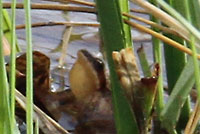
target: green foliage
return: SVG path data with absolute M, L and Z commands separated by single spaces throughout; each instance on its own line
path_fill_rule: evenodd
M 11 30 L 11 55 L 10 70 L 11 70 L 10 73 L 10 86 L 11 102 L 11 134 L 15 134 L 16 133 L 15 130 L 16 126 L 15 113 L 15 91 L 16 75 L 16 30 L 15 32 L 16 28 L 15 29 L 16 25 L 16 20 L 15 22 L 16 16 L 16 0 L 13 0 L 12 3 L 12 13 Z M 6 34 L 8 35 L 9 37 L 10 32 Z
M 123 29 L 125 36 L 124 34 L 125 42 L 125 47 L 132 47 L 132 42 L 131 31 L 130 26 L 124 23 L 121 25 L 123 25 Z M 129 13 L 129 1 L 127 0 L 119 0 L 119 6 L 121 10 L 122 13 Z M 128 19 L 128 17 L 123 16 L 122 18 L 124 19 Z
M 182 107 L 186 100 L 188 96 L 190 91 L 191 91 L 192 87 L 193 86 L 195 81 L 194 76 L 194 71 L 192 58 L 189 58 L 189 59 L 184 68 L 173 89 L 168 101 L 161 114 L 162 118 L 162 126 L 167 129 L 170 133 L 176 125 L 177 122 L 180 115 L 180 112 Z
M 141 46 L 137 51 L 139 58 L 139 59 L 141 66 L 144 76 L 145 77 L 151 77 L 152 75 L 150 70 L 150 66 L 146 57 L 146 54 L 145 54 L 143 46 Z
M 13 21 L 13 17 L 11 22 L 10 16 L 7 11 L 8 10 L 3 9 L 3 28 L 4 34 L 7 39 L 10 45 L 11 43 L 12 45 L 12 39 L 13 41 L 12 37 L 13 39 L 12 34 L 13 26 L 11 25 L 15 24 L 15 21 Z M 15 41 L 14 39 L 15 43 L 17 52 L 21 51 L 20 50 L 19 46 L 18 45 L 17 38 L 15 35 Z M 13 2 L 12 4 L 14 4 Z M 13 8 L 13 5 L 12 6 Z M 12 13 L 13 15 L 13 12 Z
M 164 47 L 166 66 L 167 75 L 168 87 L 168 92 L 171 93 L 173 88 L 177 81 L 183 68 L 186 63 L 186 55 L 182 52 L 178 51 L 177 49 L 172 47 L 168 45 L 165 45 Z M 187 121 L 189 118 L 190 110 L 189 101 L 189 97 L 182 109 L 181 115 L 177 125 L 177 129 L 178 133 L 181 133 L 181 130 L 185 128 Z M 170 5 L 179 12 L 179 13 L 185 17 L 186 17 L 187 11 L 183 9 L 186 9 L 186 5 L 185 0 L 180 0 L 182 1 L 176 0 L 169 0 Z M 167 34 L 167 36 L 176 41 L 182 44 L 185 44 L 185 40 L 179 37 L 173 37 L 175 36 L 171 34 Z M 180 62 L 177 62 L 178 61 Z
M 27 43 L 26 66 L 26 91 L 27 103 L 26 116 L 27 130 L 27 134 L 33 134 L 33 66 L 32 49 L 32 38 L 31 21 L 31 15 L 30 0 L 25 0 L 24 2 L 25 12 L 26 30 L 26 39 Z
M 9 93 L 9 89 L 8 84 L 6 71 L 4 59 L 3 48 L 3 44 L 2 40 L 3 34 L 3 16 L 2 5 L 2 1 L 0 0 L 0 82 L 1 80 L 0 85 L 0 115 L 1 113 L 0 118 L 0 133 L 4 134 L 11 133 L 11 127 L 10 114 L 10 110 Z
M 125 48 L 126 40 L 124 34 L 122 22 L 122 19 L 118 3 L 118 1 L 114 0 L 106 1 L 108 0 L 96 0 L 98 14 L 98 18 L 100 22 L 101 26 L 101 32 L 103 39 L 105 51 L 109 66 L 111 83 L 112 92 L 114 109 L 114 113 L 117 131 L 118 134 L 126 134 L 135 133 L 135 134 L 139 133 L 135 118 L 130 106 L 125 97 L 122 91 L 122 88 L 120 84 L 115 70 L 114 69 L 114 63 L 112 57 L 112 52 L 115 51 Z
M 152 37 L 153 50 L 154 60 L 155 62 L 159 64 L 160 68 L 158 82 L 158 89 L 157 94 L 156 105 L 155 110 L 156 108 L 156 114 L 158 115 L 158 119 L 157 119 L 159 122 L 160 118 L 160 114 L 164 106 L 163 88 L 163 74 L 162 69 L 163 71 L 162 54 L 162 47 L 163 43 L 158 39 L 154 37 Z M 159 20 L 152 16 L 151 15 L 151 20 L 159 24 L 160 22 Z M 157 4 L 156 0 L 151 0 L 149 1 L 155 5 L 157 5 Z M 157 31 L 154 27 L 153 30 Z M 156 130 L 156 127 L 155 128 Z

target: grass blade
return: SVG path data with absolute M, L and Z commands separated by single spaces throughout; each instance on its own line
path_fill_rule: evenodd
M 12 0 L 12 11 L 11 32 L 11 62 L 10 71 L 11 69 L 10 76 L 10 83 L 11 99 L 11 134 L 14 134 L 15 132 L 16 125 L 15 116 L 15 91 L 16 75 L 16 29 L 15 31 L 16 24 L 16 20 L 15 22 L 16 16 L 16 0 Z
M 103 37 L 104 45 L 109 66 L 111 83 L 113 102 L 115 119 L 117 131 L 118 134 L 126 134 L 135 133 L 135 134 L 139 133 L 134 115 L 129 104 L 128 103 L 122 91 L 122 88 L 119 82 L 116 72 L 114 68 L 114 63 L 112 57 L 112 52 L 115 51 L 119 50 L 125 47 L 125 41 L 124 37 L 123 30 L 121 15 L 120 10 L 116 4 L 119 2 L 115 0 L 106 1 L 108 0 L 96 0 L 98 15 L 101 26 L 101 30 Z
M 27 130 L 27 134 L 33 134 L 33 71 L 32 50 L 32 40 L 31 23 L 31 15 L 30 0 L 25 0 L 24 3 L 25 11 L 26 29 L 26 38 L 27 46 L 26 63 L 26 91 L 27 103 L 26 116 Z
M 4 93 L 3 95 L 5 88 L 4 90 L 4 85 L 2 84 L 5 84 L 1 82 L 0 85 L 1 89 L 0 90 L 0 112 L 1 110 L 0 115 L 0 133 L 5 133 L 5 128 L 4 130 L 5 122 L 5 112 L 4 97 Z M 2 1 L 0 0 L 0 67 L 1 65 L 0 72 L 0 80 L 3 81 L 3 69 L 2 67 L 4 66 L 3 51 L 3 44 L 2 40 L 3 34 L 2 28 L 3 28 L 2 22 L 3 24 L 2 18 L 3 14 L 2 16 Z
M 1 100 L 0 105 L 1 109 L 1 114 L 2 116 L 0 122 L 1 122 L 0 125 L 1 130 L 0 131 L 3 133 L 10 133 L 11 122 L 10 121 L 10 110 L 9 93 L 8 82 L 7 77 L 5 65 L 3 50 L 3 45 L 2 41 L 3 37 L 3 14 L 2 1 L 0 0 L 0 82 L 1 80 L 0 85 L 1 89 L 0 90 L 1 94 L 0 96 Z
M 193 61 L 190 57 L 184 68 L 173 89 L 168 101 L 161 114 L 162 120 L 162 127 L 166 128 L 170 134 L 171 134 L 175 133 L 172 131 L 175 126 L 176 126 L 176 122 L 177 122 L 180 115 L 181 109 L 187 98 L 193 86 L 195 81 L 194 76 L 194 74 Z
M 145 77 L 150 77 L 153 75 L 151 73 L 149 64 L 146 57 L 146 54 L 145 54 L 143 46 L 141 46 L 137 51 L 139 58 L 139 59 L 141 66 L 144 76 Z
M 158 119 L 156 119 L 159 123 L 160 117 L 160 115 L 162 110 L 164 106 L 163 88 L 163 76 L 162 69 L 163 71 L 162 62 L 162 44 L 160 40 L 154 37 L 152 37 L 153 49 L 154 61 L 159 64 L 160 68 L 158 82 L 158 89 L 157 93 L 156 106 L 156 112 L 158 116 Z M 152 16 L 151 15 L 151 20 L 159 24 L 160 22 L 159 20 Z M 151 0 L 149 1 L 155 5 L 157 5 L 157 2 L 155 0 Z M 159 31 L 155 28 L 153 28 L 154 31 Z
M 175 10 L 166 3 L 165 1 L 161 0 L 157 0 L 158 3 L 168 12 L 175 18 L 184 26 L 185 26 L 186 29 L 199 40 L 200 40 L 200 32 L 190 23 Z
M 126 44 L 125 42 L 125 47 L 132 47 L 132 43 L 131 30 L 130 26 L 124 23 L 122 24 L 123 26 L 123 28 L 125 40 Z M 129 13 L 130 9 L 129 11 L 129 1 L 127 0 L 119 0 L 119 2 L 120 8 L 122 13 Z M 123 19 L 128 19 L 128 17 L 123 16 Z
M 12 30 L 12 23 L 13 19 L 12 18 L 12 22 L 9 15 L 7 11 L 8 10 L 3 9 L 3 28 L 4 34 L 10 44 L 12 44 L 12 32 L 11 34 Z M 20 50 L 19 46 L 18 45 L 17 38 L 15 35 L 15 43 L 17 52 L 21 51 Z M 12 6 L 13 8 L 13 4 L 12 2 Z
M 166 66 L 167 76 L 168 86 L 168 90 L 170 94 L 176 82 L 179 77 L 182 70 L 186 62 L 186 55 L 183 53 L 174 48 L 167 45 L 164 46 L 164 47 Z M 184 129 L 189 118 L 190 110 L 189 96 L 188 98 L 184 106 L 183 106 L 181 114 L 179 120 L 177 124 L 177 132 L 180 133 Z M 186 10 L 183 9 L 186 9 L 187 4 L 185 0 L 168 0 L 168 1 L 172 7 L 178 11 L 178 12 L 186 17 L 187 17 L 187 13 L 188 14 Z M 167 34 L 167 36 L 176 41 L 182 44 L 185 44 L 183 39 L 179 37 L 176 37 L 171 34 Z

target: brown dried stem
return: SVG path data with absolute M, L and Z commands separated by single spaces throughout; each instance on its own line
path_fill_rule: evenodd
M 132 12 L 144 14 L 149 14 L 146 10 L 142 9 L 133 9 L 133 8 L 129 10 Z
M 32 9 L 47 10 L 55 10 L 66 11 L 83 12 L 92 13 L 96 13 L 95 5 L 96 7 L 95 3 L 91 2 L 85 2 L 77 0 L 67 0 L 69 1 L 77 4 L 86 5 L 91 7 L 93 8 L 85 7 L 81 7 L 65 5 L 60 5 L 56 4 L 58 5 L 52 4 L 46 4 L 32 3 L 31 6 Z M 149 13 L 145 10 L 141 9 L 130 9 L 131 12 L 134 12 L 143 14 L 147 14 Z M 3 7 L 6 8 L 11 8 L 11 3 L 7 2 L 5 2 L 4 4 L 3 2 Z M 17 3 L 16 8 L 18 9 L 22 9 L 23 7 L 23 3 Z M 62 0 L 52 0 L 50 1 L 63 2 L 63 0 Z
M 127 13 L 123 13 L 124 16 L 134 19 L 149 25 L 155 28 L 157 28 L 163 31 L 163 32 L 172 34 L 180 37 L 183 38 L 188 41 L 190 39 L 186 39 L 178 33 L 172 29 L 158 24 L 152 21 L 145 19 L 144 18 L 133 15 Z
M 188 35 L 190 35 L 188 30 L 179 22 L 168 14 L 162 10 L 150 3 L 146 1 L 142 0 L 130 0 L 133 2 L 137 4 L 143 8 L 151 14 L 162 21 L 165 24 L 179 33 L 184 37 L 187 38 L 191 37 Z
M 200 116 L 200 106 L 199 102 L 196 102 L 196 104 L 194 110 L 191 115 L 189 120 L 186 126 L 184 133 L 187 134 L 193 134 L 195 130 L 199 120 Z
M 31 5 L 31 9 L 49 10 L 56 10 L 67 11 L 82 12 L 92 13 L 96 13 L 96 9 L 94 8 L 84 7 L 72 6 L 68 5 L 48 4 L 32 3 Z M 16 8 L 21 9 L 25 8 L 24 7 L 23 3 L 17 3 L 16 6 Z M 3 8 L 11 8 L 11 3 L 3 3 Z
M 82 5 L 95 7 L 97 5 L 93 2 L 91 2 L 80 0 L 58 0 L 61 2 L 65 2 L 70 3 L 68 2 Z
M 42 131 L 49 134 L 69 134 L 69 132 L 68 132 L 61 126 L 55 121 L 50 117 L 42 111 L 36 106 L 34 104 L 34 120 L 38 119 L 39 121 L 39 126 Z M 26 98 L 17 90 L 15 90 L 16 96 L 16 100 L 23 109 L 26 110 Z
M 99 24 L 97 23 L 81 22 L 40 22 L 38 23 L 34 23 L 32 24 L 32 28 L 35 27 L 50 26 L 62 25 L 69 26 L 74 26 L 72 27 L 77 26 L 86 26 L 95 27 L 99 27 Z M 16 29 L 24 29 L 25 27 L 25 25 L 23 24 L 22 25 L 18 25 L 17 24 Z
M 191 50 L 183 45 L 165 36 L 154 31 L 139 24 L 132 22 L 128 20 L 124 20 L 125 23 L 143 32 L 150 34 L 155 37 L 172 46 L 178 49 L 183 52 L 187 53 L 187 54 L 191 55 L 193 54 Z M 198 53 L 197 58 L 200 59 L 200 55 Z

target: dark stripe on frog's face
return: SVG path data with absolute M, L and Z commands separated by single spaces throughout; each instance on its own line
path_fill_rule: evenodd
M 93 67 L 97 72 L 105 70 L 104 69 L 104 64 L 102 60 L 98 58 L 97 58 L 92 55 L 86 50 L 80 50 L 80 51 L 88 60 L 92 65 Z
M 98 77 L 98 79 L 100 83 L 100 85 L 99 85 L 101 90 L 104 90 L 106 86 L 106 79 L 104 69 L 104 64 L 102 60 L 98 58 L 95 57 L 86 50 L 82 49 L 84 50 L 79 50 L 79 52 L 81 52 L 85 57 L 94 70 L 92 71 L 95 71 Z

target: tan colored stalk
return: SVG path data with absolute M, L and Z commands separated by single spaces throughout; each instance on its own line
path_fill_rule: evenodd
M 180 23 L 175 19 L 168 14 L 162 10 L 160 9 L 148 2 L 143 0 L 130 0 L 133 2 L 144 8 L 146 10 L 151 14 L 162 21 L 165 24 L 170 27 L 175 31 L 176 31 L 182 35 L 183 37 L 188 38 L 189 38 L 189 31 Z
M 139 13 L 144 14 L 149 14 L 146 10 L 142 9 L 130 9 L 131 12 Z
M 62 42 L 62 50 L 61 55 L 59 59 L 59 65 L 61 68 L 64 67 L 65 59 L 68 46 L 69 42 L 73 27 L 68 27 L 70 28 L 65 29 L 65 31 L 63 35 Z
M 165 36 L 154 31 L 139 24 L 132 22 L 128 20 L 124 20 L 125 23 L 130 25 L 130 26 L 134 27 L 139 30 L 146 33 L 150 34 L 155 37 L 172 46 L 173 47 L 177 48 L 178 49 L 183 52 L 188 53 L 186 54 L 192 55 L 192 51 L 188 48 L 181 44 Z M 197 55 L 198 59 L 200 59 L 200 55 L 199 54 Z
M 169 28 L 158 24 L 149 20 L 145 19 L 144 18 L 133 15 L 127 13 L 123 13 L 123 15 L 128 17 L 142 22 L 151 26 L 155 28 L 157 28 L 163 31 L 163 32 L 172 34 L 180 37 L 185 38 L 183 37 L 178 33 L 172 29 Z M 190 39 L 186 39 L 187 41 Z
M 35 105 L 33 106 L 34 112 L 34 120 L 38 119 L 39 121 L 39 126 L 41 130 L 45 133 L 52 134 L 69 134 L 69 132 L 67 131 L 55 121 L 41 110 L 36 106 Z M 17 90 L 15 90 L 16 96 L 16 100 L 23 109 L 26 110 L 26 98 Z
M 31 6 L 32 9 L 36 9 L 49 10 L 54 10 L 69 11 L 84 12 L 92 13 L 96 13 L 96 12 L 95 8 L 79 7 L 75 6 L 63 5 L 47 4 L 32 3 Z M 144 14 L 149 14 L 146 10 L 140 9 L 130 9 L 131 12 L 134 12 Z M 11 8 L 11 3 L 7 2 L 5 2 L 4 4 L 3 2 L 3 7 L 6 8 Z M 16 8 L 21 9 L 23 8 L 23 3 L 17 3 Z M 90 5 L 91 7 L 95 7 L 95 4 L 94 6 L 92 2 L 91 4 L 88 4 L 88 6 Z M 61 0 L 51 0 L 53 1 L 57 1 L 61 2 Z M 83 4 L 82 2 L 82 5 L 86 5 L 87 4 Z M 79 4 L 81 4 L 81 3 L 80 1 Z
M 31 9 L 49 10 L 55 10 L 68 11 L 81 12 L 94 13 L 97 11 L 93 8 L 83 7 L 74 6 L 66 5 L 47 4 L 33 3 L 31 5 Z M 21 9 L 25 8 L 24 7 L 23 3 L 17 3 L 16 6 L 16 8 Z M 11 8 L 11 3 L 3 3 L 3 7 L 6 8 Z
M 99 23 L 95 23 L 85 22 L 40 22 L 38 23 L 34 23 L 32 24 L 32 28 L 35 27 L 50 26 L 63 25 L 70 26 L 74 26 L 72 27 L 77 26 L 84 26 L 95 27 L 99 27 Z M 24 29 L 25 27 L 25 25 L 23 24 L 22 25 L 18 25 L 17 24 L 16 29 Z
M 88 6 L 92 6 L 93 7 L 97 5 L 93 2 L 90 2 L 82 0 L 60 0 L 60 2 L 69 2 L 82 5 Z
M 80 0 L 57 0 L 55 1 L 60 1 L 61 2 L 65 1 L 73 3 L 78 4 L 89 6 L 95 7 L 97 5 L 93 2 L 91 2 Z M 142 9 L 130 9 L 131 12 L 134 12 L 144 14 L 148 14 L 148 12 L 146 10 Z
M 194 110 L 191 115 L 189 120 L 186 126 L 184 133 L 187 134 L 193 134 L 195 130 L 197 125 L 200 118 L 200 107 L 199 102 L 196 102 L 196 104 Z

